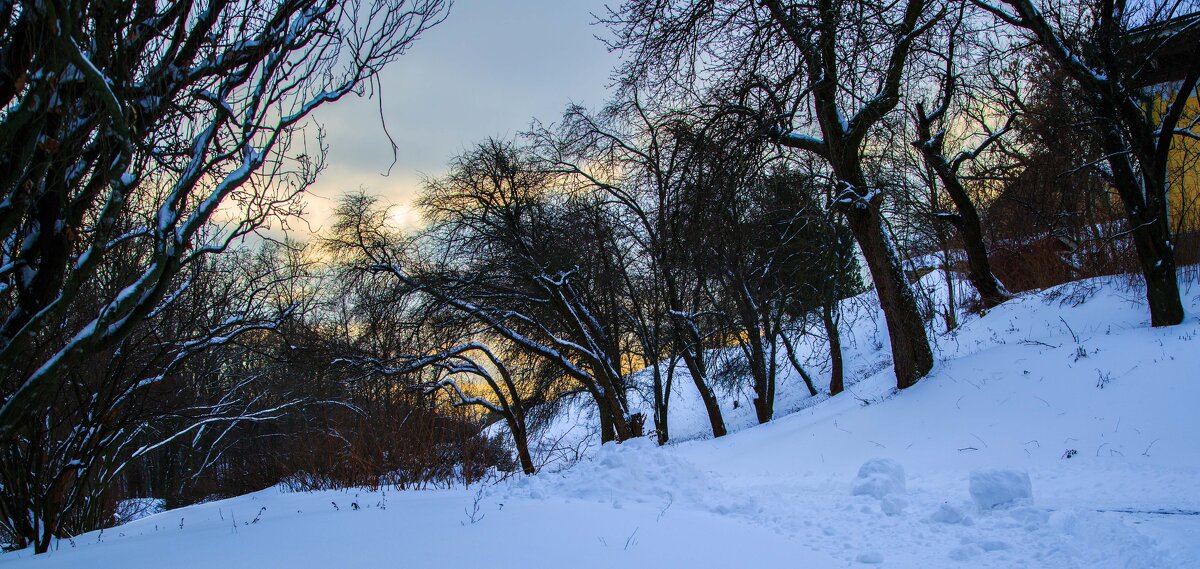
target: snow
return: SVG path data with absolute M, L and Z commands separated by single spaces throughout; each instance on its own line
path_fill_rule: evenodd
M 1028 473 L 1002 469 L 987 469 L 974 471 L 970 475 L 969 491 L 977 507 L 981 510 L 991 510 L 1018 504 L 1031 503 L 1033 498 L 1031 481 Z
M 881 553 L 873 551 L 860 553 L 856 558 L 856 562 L 867 564 L 882 564 L 884 559 Z
M 965 513 L 960 509 L 948 503 L 943 503 L 929 516 L 928 521 L 937 523 L 955 525 L 973 525 L 973 520 Z
M 852 491 L 852 495 L 869 495 L 882 500 L 886 496 L 893 494 L 903 494 L 905 490 L 905 475 L 903 467 L 892 459 L 870 459 L 860 467 Z
M 836 397 L 809 397 L 799 377 L 780 380 L 776 420 L 757 426 L 747 392 L 717 389 L 731 435 L 713 440 L 690 379 L 677 376 L 670 411 L 673 444 L 658 448 L 651 437 L 600 446 L 584 398 L 565 406 L 561 417 L 537 432 L 535 456 L 543 471 L 532 477 L 513 475 L 468 489 L 404 492 L 362 490 L 286 493 L 276 488 L 161 513 L 60 543 L 39 559 L 30 550 L 0 554 L 0 569 L 76 567 L 510 567 L 757 566 L 933 568 L 1187 568 L 1200 566 L 1200 417 L 1194 410 L 1200 398 L 1200 285 L 1183 282 L 1188 316 L 1181 326 L 1150 329 L 1142 291 L 1116 276 L 1021 295 L 980 317 L 963 315 L 959 330 L 934 335 L 937 363 L 932 373 L 910 389 L 895 393 L 884 323 L 869 293 L 843 305 L 848 391 Z M 807 336 L 798 344 L 819 387 L 829 378 L 820 364 L 823 343 Z M 937 303 L 944 275 L 932 272 L 920 281 Z M 647 393 L 630 392 L 633 410 L 649 409 Z
M 900 496 L 894 494 L 890 494 L 882 497 L 880 507 L 881 511 L 888 515 L 901 515 L 908 504 L 907 500 Z

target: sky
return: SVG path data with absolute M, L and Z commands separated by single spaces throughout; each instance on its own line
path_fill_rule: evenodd
M 423 177 L 443 174 L 450 159 L 488 136 L 514 136 L 528 128 L 534 118 L 548 123 L 557 121 L 569 102 L 596 108 L 604 103 L 612 69 L 619 59 L 594 37 L 607 31 L 594 23 L 593 13 L 602 13 L 605 0 L 456 0 L 446 22 L 424 33 L 410 51 L 391 64 L 382 74 L 383 112 L 388 130 L 398 146 L 395 166 L 388 139 L 381 124 L 379 100 L 353 97 L 323 107 L 315 117 L 327 132 L 329 166 L 307 197 L 307 230 L 319 231 L 326 225 L 337 196 L 361 188 L 396 205 L 394 220 L 410 227 L 418 218 L 409 206 L 419 190 Z

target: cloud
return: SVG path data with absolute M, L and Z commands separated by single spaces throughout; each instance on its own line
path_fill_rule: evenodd
M 527 128 L 534 117 L 548 122 L 557 120 L 568 101 L 599 107 L 604 101 L 610 73 L 618 60 L 593 36 L 603 33 L 590 14 L 601 12 L 605 0 L 457 0 L 447 21 L 425 34 L 410 51 L 387 68 L 381 78 L 383 90 L 383 116 L 398 147 L 396 164 L 392 167 L 392 150 L 380 122 L 379 99 L 350 97 L 322 109 L 316 117 L 328 134 L 330 166 L 309 195 L 309 225 L 316 229 L 325 226 L 337 195 L 362 188 L 406 209 L 417 194 L 423 175 L 439 175 L 450 158 L 487 136 L 512 136 Z M 391 176 L 381 176 L 391 167 Z

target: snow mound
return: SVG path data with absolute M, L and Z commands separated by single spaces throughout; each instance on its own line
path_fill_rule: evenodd
M 585 463 L 552 475 L 519 478 L 510 485 L 509 493 L 514 496 L 538 499 L 551 496 L 606 503 L 620 509 L 625 503 L 652 504 L 665 509 L 674 505 L 708 511 L 724 515 L 752 515 L 759 510 L 755 500 L 730 491 L 686 459 L 667 449 L 659 448 L 648 438 L 638 438 L 619 444 L 604 445 Z
M 867 495 L 882 499 L 889 494 L 901 494 L 906 491 L 905 482 L 905 473 L 903 467 L 893 459 L 870 459 L 860 467 L 852 489 L 852 495 Z
M 1068 537 L 1072 553 L 1082 565 L 1099 567 L 1112 564 L 1114 559 L 1119 560 L 1122 569 L 1153 569 L 1195 567 L 1197 559 L 1193 556 L 1175 555 L 1159 548 L 1155 540 L 1130 529 L 1129 525 L 1124 521 L 1092 511 L 1068 508 L 1049 515 L 1049 527 Z
M 1032 502 L 1032 485 L 1028 473 L 1010 470 L 998 469 L 974 470 L 970 475 L 970 493 L 975 503 L 981 511 L 991 510 L 1006 507 L 1017 504 L 1027 504 Z

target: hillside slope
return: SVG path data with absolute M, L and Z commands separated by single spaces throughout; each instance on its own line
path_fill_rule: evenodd
M 849 320 L 848 378 L 857 379 L 843 396 L 811 398 L 790 379 L 781 384 L 780 418 L 752 429 L 744 396 L 728 393 L 729 423 L 741 430 L 716 441 L 703 438 L 703 416 L 682 386 L 672 414 L 672 431 L 681 442 L 660 449 L 646 439 L 602 447 L 588 444 L 586 413 L 580 407 L 546 432 L 547 441 L 587 456 L 575 465 L 467 490 L 412 492 L 329 492 L 286 494 L 276 489 L 171 511 L 63 542 L 49 554 L 35 558 L 27 551 L 0 555 L 0 568 L 107 567 L 609 567 L 853 566 L 912 567 L 1116 567 L 1179 568 L 1200 566 L 1200 322 L 1200 286 L 1185 287 L 1189 317 L 1182 326 L 1150 330 L 1140 292 L 1121 285 L 1119 279 L 1084 282 L 1018 298 L 936 340 L 939 360 L 932 374 L 910 390 L 895 394 L 881 326 L 859 298 L 859 316 Z M 557 456 L 544 446 L 543 459 Z

